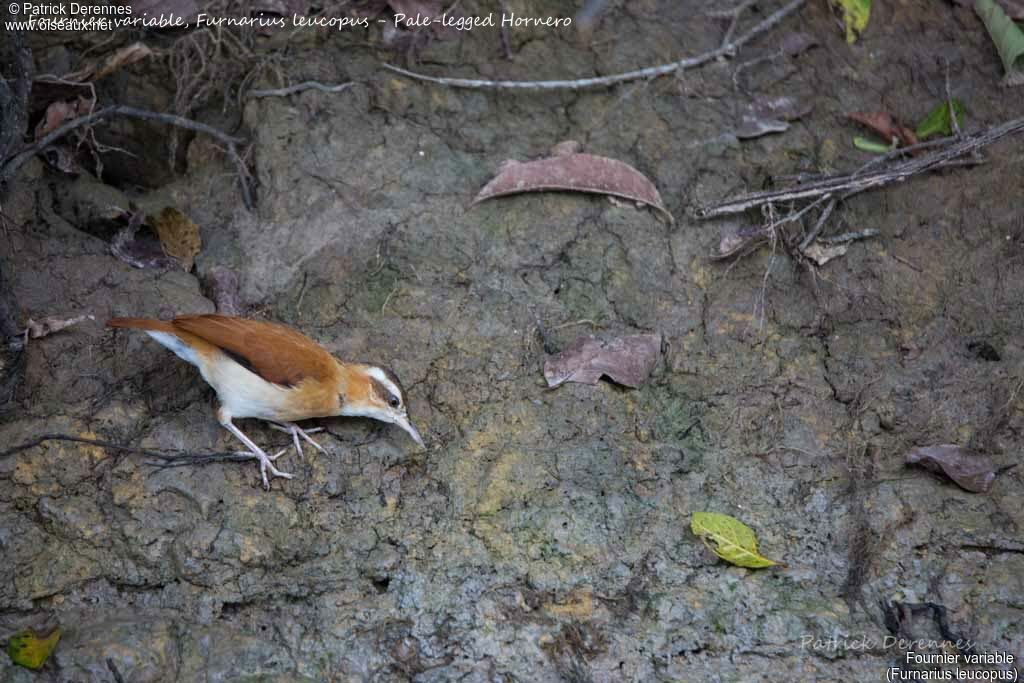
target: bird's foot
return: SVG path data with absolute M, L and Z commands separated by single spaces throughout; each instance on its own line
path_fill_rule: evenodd
M 240 452 L 260 461 L 260 470 L 263 486 L 265 490 L 269 490 L 270 486 L 268 475 L 268 470 L 271 477 L 287 479 L 292 479 L 294 475 L 277 469 L 273 463 L 287 451 L 284 449 L 272 456 L 268 455 L 261 449 L 256 448 L 255 450 Z
M 300 437 L 321 452 L 326 453 L 325 449 L 308 435 L 324 430 L 320 427 L 305 430 L 294 423 L 269 423 L 272 428 L 288 433 L 292 436 L 294 445 L 300 457 L 304 459 L 304 453 L 300 441 Z

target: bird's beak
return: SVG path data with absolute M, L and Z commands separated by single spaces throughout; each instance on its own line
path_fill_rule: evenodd
M 417 430 L 405 416 L 396 416 L 394 422 L 397 425 L 401 427 L 408 432 L 411 437 L 416 443 L 422 447 L 425 447 L 425 444 Z

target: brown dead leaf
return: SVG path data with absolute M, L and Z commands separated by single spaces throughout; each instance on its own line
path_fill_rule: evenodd
M 198 226 L 178 210 L 171 207 L 166 207 L 151 222 L 155 229 L 165 252 L 179 261 L 186 272 L 190 271 L 194 263 L 194 259 L 201 249 L 201 240 Z
M 154 51 L 142 42 L 135 42 L 118 50 L 105 61 L 103 65 L 99 68 L 92 80 L 99 80 L 123 67 L 133 64 L 154 55 Z
M 863 125 L 879 134 L 887 143 L 897 138 L 902 146 L 918 144 L 918 139 L 914 131 L 901 124 L 888 112 L 878 111 L 876 112 L 852 112 L 847 114 L 848 118 Z
M 30 318 L 25 325 L 30 338 L 35 339 L 41 338 L 75 325 L 87 319 L 91 320 L 95 320 L 94 316 L 90 315 L 81 315 L 64 319 L 56 317 L 47 317 L 37 321 Z
M 51 102 L 47 107 L 44 115 L 37 125 L 35 131 L 35 138 L 38 140 L 68 121 L 88 113 L 92 111 L 94 100 L 90 97 L 79 96 L 73 100 Z
M 529 162 L 507 161 L 503 163 L 497 176 L 484 186 L 473 200 L 472 206 L 491 198 L 526 192 L 549 191 L 573 191 L 611 195 L 648 205 L 662 212 L 673 223 L 673 215 L 664 207 L 659 193 L 651 181 L 630 165 L 614 159 L 573 151 L 575 143 L 568 141 L 555 146 L 555 156 Z
M 546 359 L 544 366 L 544 375 L 549 387 L 555 387 L 565 382 L 596 384 L 603 375 L 617 383 L 632 388 L 639 388 L 646 380 L 661 353 L 661 334 L 641 334 L 627 336 L 605 341 L 592 336 L 579 337 L 565 350 Z
M 988 458 L 968 449 L 951 444 L 915 448 L 906 457 L 906 464 L 919 464 L 933 471 L 942 472 L 962 488 L 970 492 L 981 493 L 988 492 L 995 478 L 996 468 Z
M 136 42 L 119 49 L 104 60 L 101 65 L 98 61 L 89 64 L 83 68 L 64 76 L 62 80 L 74 82 L 97 81 L 118 70 L 156 54 L 151 48 L 141 42 Z

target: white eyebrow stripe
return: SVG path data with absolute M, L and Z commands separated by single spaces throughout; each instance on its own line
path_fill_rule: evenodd
M 402 397 L 402 392 L 387 376 L 380 368 L 371 366 L 367 371 L 370 376 L 381 383 L 393 395 L 401 399 Z

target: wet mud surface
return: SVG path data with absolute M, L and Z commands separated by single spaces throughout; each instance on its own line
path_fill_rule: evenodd
M 1019 117 L 1020 93 L 999 88 L 1000 62 L 973 12 L 944 3 L 881 3 L 862 41 L 848 47 L 824 3 L 813 3 L 729 60 L 662 78 L 586 93 L 515 94 L 443 89 L 383 72 L 376 52 L 351 34 L 322 35 L 296 47 L 290 78 L 357 83 L 346 91 L 249 100 L 241 113 L 258 183 L 259 209 L 245 210 L 229 163 L 208 139 L 188 139 L 186 167 L 150 190 L 68 178 L 31 162 L 4 202 L 3 267 L 23 318 L 91 312 L 97 320 L 28 344 L 24 377 L 0 426 L 5 448 L 47 432 L 203 453 L 237 447 L 213 417 L 214 394 L 192 369 L 143 336 L 103 329 L 107 316 L 213 312 L 203 278 L 219 265 L 236 270 L 247 311 L 295 325 L 342 358 L 387 363 L 403 378 L 426 449 L 420 451 L 400 430 L 357 419 L 323 419 L 325 454 L 288 455 L 280 462 L 297 477 L 263 492 L 254 463 L 161 468 L 136 455 L 54 440 L 0 460 L 0 621 L 6 634 L 43 618 L 60 622 L 65 633 L 46 672 L 36 676 L 0 660 L 4 680 L 114 681 L 123 681 L 332 680 L 876 680 L 904 654 L 883 639 L 971 639 L 979 651 L 1024 654 L 1024 513 L 1019 466 L 1000 475 L 989 494 L 973 494 L 902 461 L 914 445 L 961 443 L 984 451 L 1001 467 L 1019 462 L 1024 415 L 1022 141 L 1015 137 L 986 150 L 984 165 L 923 176 L 843 203 L 829 232 L 880 230 L 813 274 L 769 246 L 731 266 L 708 260 L 723 235 L 757 218 L 696 221 L 693 206 L 762 186 L 768 176 L 853 169 L 869 158 L 851 146 L 846 111 L 886 109 L 917 119 L 944 96 L 945 62 L 972 129 Z M 496 34 L 477 32 L 422 48 L 418 70 L 474 77 L 551 78 L 623 71 L 715 48 L 728 22 L 704 16 L 702 3 L 650 2 L 614 9 L 590 45 L 552 31 L 512 32 L 512 61 L 504 60 Z M 653 211 L 596 196 L 547 193 L 497 199 L 466 208 L 504 159 L 535 159 L 566 138 L 579 140 L 586 151 L 627 161 L 653 180 L 677 223 L 670 226 Z M 100 199 L 178 208 L 201 226 L 203 242 L 195 272 L 133 268 L 113 257 L 89 207 Z M 544 348 L 562 350 L 581 334 L 615 335 L 660 332 L 663 356 L 643 388 L 567 384 L 548 391 L 542 375 Z M 715 560 L 688 529 L 692 511 L 727 512 L 756 529 L 763 553 L 789 563 L 786 570 L 750 571 Z M 785 133 L 741 142 L 731 134 L 751 96 L 788 94 L 814 107 Z M 814 35 L 818 48 L 745 68 L 744 91 L 733 86 L 736 64 L 773 53 L 796 30 Z M 152 72 L 119 75 L 118 86 L 156 109 Z M 241 425 L 258 443 L 287 445 L 284 436 L 250 420 Z M 807 646 L 806 636 L 875 643 L 865 649 Z

